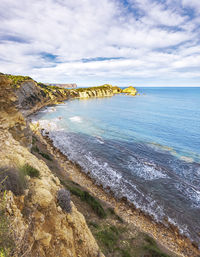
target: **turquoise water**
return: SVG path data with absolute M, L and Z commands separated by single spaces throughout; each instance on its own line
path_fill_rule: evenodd
M 168 219 L 169 222 L 178 226 L 181 232 L 199 243 L 200 221 L 200 105 L 200 88 L 140 88 L 138 96 L 117 95 L 113 97 L 68 101 L 64 104 L 53 107 L 49 107 L 39 112 L 33 119 L 40 122 L 42 127 L 47 130 L 55 145 L 72 160 L 80 164 L 84 172 L 88 173 L 98 184 L 102 184 L 106 190 L 111 190 L 118 197 L 124 196 L 136 206 L 151 215 L 155 220 L 160 221 Z

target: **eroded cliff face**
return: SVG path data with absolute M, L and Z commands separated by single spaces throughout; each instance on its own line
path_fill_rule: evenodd
M 24 118 L 22 114 L 20 113 L 16 107 L 18 100 L 18 99 L 11 86 L 11 80 L 6 78 L 4 75 L 0 75 L 0 129 L 7 130 L 11 133 L 16 140 L 20 141 L 22 145 L 26 146 L 30 145 L 31 140 L 31 136 L 29 132 L 27 123 Z
M 29 77 L 18 76 L 6 75 L 0 75 L 3 79 L 9 81 L 9 86 L 6 88 L 13 92 L 12 93 L 15 97 L 17 109 L 19 109 L 24 116 L 27 116 L 35 112 L 45 106 L 59 103 L 70 98 L 80 98 L 101 97 L 105 97 L 112 96 L 115 94 L 123 92 L 119 87 L 106 84 L 102 86 L 96 87 L 85 88 L 69 89 L 63 88 L 56 86 L 50 86 L 40 83 L 38 83 Z
M 60 88 L 53 88 L 46 86 L 46 87 L 39 84 L 32 80 L 28 80 L 23 82 L 22 81 L 21 86 L 14 90 L 18 99 L 18 107 L 21 112 L 26 116 L 27 116 L 32 113 L 47 105 L 54 104 L 56 104 L 60 102 L 68 99 L 72 95 L 69 90 Z
M 0 74 L 0 169 L 13 169 L 16 173 L 22 167 L 27 164 L 39 171 L 39 177 L 32 177 L 26 176 L 27 184 L 24 194 L 17 196 L 10 191 L 6 192 L 5 210 L 8 217 L 10 226 L 9 230 L 15 245 L 12 256 L 37 257 L 52 257 L 57 256 L 76 257 L 103 256 L 97 244 L 86 223 L 85 219 L 81 213 L 77 211 L 75 206 L 71 201 L 72 211 L 69 213 L 64 212 L 59 205 L 57 199 L 58 190 L 62 187 L 57 177 L 55 177 L 45 163 L 37 158 L 30 152 L 29 147 L 31 145 L 32 133 L 25 119 L 19 110 L 24 110 L 26 115 L 45 104 L 51 103 L 51 101 L 57 100 L 56 95 L 60 95 L 60 100 L 64 94 L 66 98 L 69 95 L 56 90 L 47 94 L 47 100 L 44 94 L 34 81 L 30 80 L 24 82 L 18 87 L 13 88 L 11 80 Z M 2 188 L 0 182 L 0 198 L 2 201 Z M 0 247 L 0 254 L 4 254 Z
M 44 162 L 38 159 L 16 141 L 8 131 L 4 130 L 0 130 L 0 163 L 5 167 L 18 167 L 27 163 L 40 171 L 40 177 L 36 178 L 28 178 L 28 187 L 24 195 L 20 196 L 14 196 L 10 190 L 7 194 L 6 205 L 7 212 L 9 215 L 12 228 L 11 230 L 15 239 L 16 248 L 15 252 L 15 256 L 53 256 L 79 256 L 83 257 L 90 256 L 103 256 L 100 251 L 98 246 L 90 231 L 82 214 L 78 212 L 73 203 L 71 203 L 72 207 L 71 213 L 65 213 L 57 203 L 57 193 L 61 186 L 58 178 L 54 176 Z

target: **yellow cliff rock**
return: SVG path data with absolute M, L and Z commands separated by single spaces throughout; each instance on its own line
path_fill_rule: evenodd
M 54 176 L 44 162 L 38 159 L 16 141 L 9 132 L 0 130 L 0 160 L 1 166 L 12 167 L 18 167 L 26 163 L 36 168 L 40 171 L 40 178 L 29 178 L 29 184 L 25 196 L 14 196 L 10 190 L 7 194 L 7 211 L 11 219 L 12 229 L 19 250 L 15 256 L 20 256 L 24 254 L 23 249 L 26 249 L 27 253 L 25 256 L 49 256 L 47 257 L 62 256 L 82 257 L 91 256 L 103 256 L 97 244 L 86 223 L 84 216 L 80 213 L 77 210 L 73 203 L 71 203 L 72 207 L 71 213 L 65 213 L 58 205 L 56 195 L 57 197 L 57 192 L 61 187 L 59 180 Z
M 135 88 L 131 86 L 129 86 L 129 87 L 124 89 L 124 90 L 121 92 L 126 93 L 130 95 L 134 96 L 138 93 L 137 92 L 136 88 Z

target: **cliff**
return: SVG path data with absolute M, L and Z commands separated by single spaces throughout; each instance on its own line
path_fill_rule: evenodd
M 82 98 L 99 97 L 109 97 L 115 95 L 113 94 L 121 93 L 122 91 L 121 89 L 115 86 L 114 88 L 112 85 L 104 84 L 106 85 L 99 86 L 99 87 L 81 88 L 76 89 L 76 91 L 78 94 L 77 98 Z
M 172 230 L 166 230 L 162 225 L 158 226 L 139 210 L 126 204 L 125 199 L 114 199 L 112 195 L 105 192 L 102 187 L 95 184 L 80 170 L 78 166 L 72 163 L 55 148 L 43 137 L 30 129 L 28 123 L 24 117 L 29 114 L 48 104 L 54 104 L 69 98 L 112 96 L 113 94 L 123 92 L 120 88 L 109 85 L 85 89 L 71 90 L 49 87 L 35 81 L 28 77 L 16 76 L 0 74 L 0 210 L 0 257 L 10 256 L 39 257 L 59 257 L 63 256 L 70 257 L 103 257 L 99 245 L 106 256 L 147 256 L 151 257 L 158 256 L 168 256 L 161 251 L 155 241 L 137 229 L 151 234 L 170 249 L 180 254 L 173 254 L 169 256 L 198 256 L 200 252 L 190 242 Z M 162 250 L 169 254 L 169 251 L 162 246 Z M 132 224 L 137 224 L 137 228 Z
M 48 86 L 42 83 L 38 83 L 29 77 L 23 76 L 4 75 L 0 75 L 2 79 L 6 79 L 10 86 L 9 90 L 13 91 L 16 98 L 17 104 L 16 102 L 17 107 L 25 117 L 29 115 L 45 106 L 59 103 L 70 98 L 80 98 L 99 97 L 103 97 L 112 96 L 117 93 L 121 93 L 123 91 L 119 87 L 113 86 L 107 84 L 102 86 L 96 87 L 83 88 L 71 89 L 61 88 L 57 86 Z
M 59 193 L 62 186 L 58 178 L 54 176 L 44 161 L 40 160 L 31 153 L 29 149 L 32 141 L 32 133 L 20 110 L 26 114 L 30 113 L 29 108 L 33 111 L 45 104 L 51 103 L 55 101 L 57 94 L 59 99 L 69 97 L 67 93 L 60 94 L 60 89 L 54 91 L 46 92 L 35 82 L 28 78 L 18 84 L 14 84 L 12 79 L 0 74 L 0 177 L 0 256 L 24 256 L 28 257 L 37 256 L 41 257 L 46 256 L 50 257 L 59 256 L 73 257 L 104 256 L 99 249 L 97 244 L 86 223 L 84 216 L 78 211 L 73 203 L 70 199 L 70 195 L 66 193 L 65 198 L 59 198 Z

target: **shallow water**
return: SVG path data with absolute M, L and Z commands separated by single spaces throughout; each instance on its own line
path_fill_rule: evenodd
M 84 100 L 72 100 L 55 107 L 49 107 L 41 111 L 34 117 L 35 121 L 39 120 L 42 126 L 50 132 L 50 136 L 57 147 L 72 160 L 80 164 L 85 172 L 89 172 L 90 176 L 98 183 L 110 188 L 117 197 L 125 196 L 139 208 L 153 216 L 156 220 L 161 221 L 165 218 L 170 222 L 178 226 L 181 232 L 189 236 L 200 244 L 199 236 L 200 228 L 200 88 L 139 88 L 140 95 L 135 97 L 123 95 L 119 95 L 109 98 L 96 98 Z

